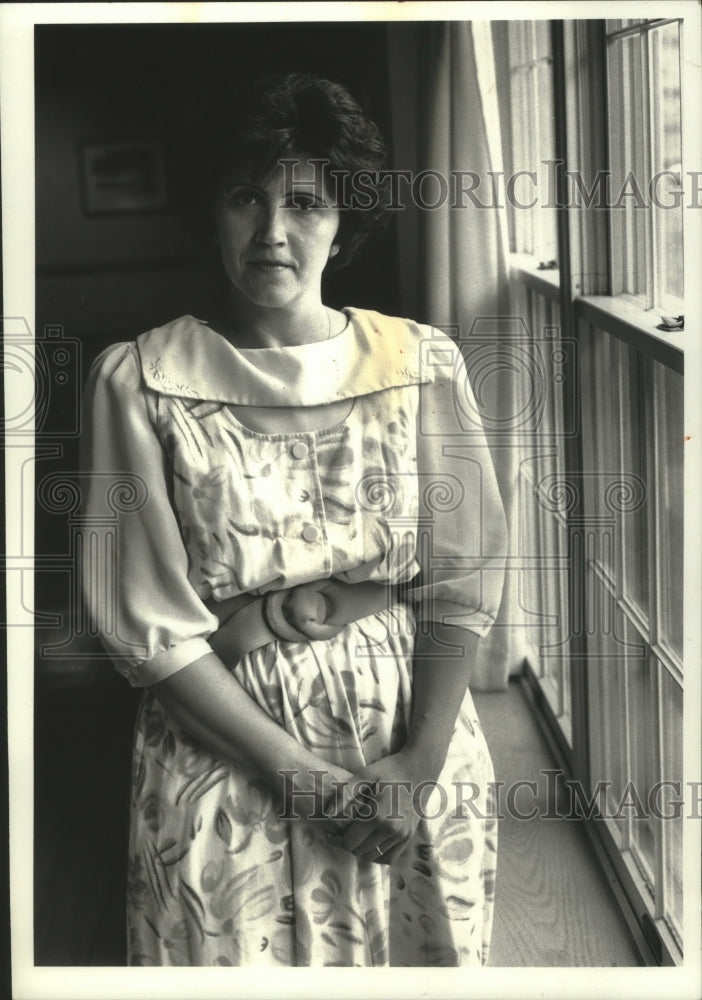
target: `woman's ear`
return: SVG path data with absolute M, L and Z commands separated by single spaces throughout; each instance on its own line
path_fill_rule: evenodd
M 339 252 L 341 248 L 338 243 L 332 243 L 329 254 L 329 259 L 335 257 Z

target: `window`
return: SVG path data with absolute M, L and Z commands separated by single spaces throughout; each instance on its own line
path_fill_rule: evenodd
M 682 313 L 683 283 L 683 239 L 680 32 L 680 20 L 610 20 L 606 22 L 610 165 L 611 175 L 611 256 L 612 294 L 627 294 L 645 309 L 656 307 L 678 314 Z
M 511 250 L 541 273 L 541 282 L 516 282 L 513 287 L 513 313 L 523 319 L 530 342 L 549 368 L 562 352 L 557 273 L 558 260 L 556 203 L 554 198 L 555 128 L 551 29 L 548 21 L 509 21 L 504 32 L 495 31 L 506 47 L 507 69 L 502 72 L 509 82 L 510 103 L 502 102 L 502 115 L 507 121 L 503 144 L 507 177 L 514 180 L 506 191 Z M 564 453 L 557 445 L 564 433 L 563 394 L 560 384 L 548 378 L 539 381 L 543 395 L 538 426 L 539 447 L 524 449 L 519 466 L 519 492 L 534 501 L 520 506 L 519 553 L 529 568 L 522 574 L 519 599 L 527 624 L 527 641 L 533 670 L 569 749 L 572 743 L 570 665 L 562 650 L 568 634 L 567 529 L 563 514 L 546 503 L 536 503 L 539 484 L 558 484 L 564 473 Z M 527 411 L 531 401 L 523 399 L 520 404 Z
M 542 697 L 563 761 L 599 806 L 599 819 L 586 824 L 610 861 L 629 904 L 628 919 L 649 962 L 680 962 L 682 955 L 682 812 L 673 806 L 674 790 L 658 795 L 659 782 L 682 782 L 683 356 L 679 333 L 653 336 L 650 312 L 683 315 L 683 162 L 680 55 L 683 24 L 677 19 L 510 24 L 507 28 L 511 102 L 511 170 L 544 171 L 544 161 L 561 160 L 567 177 L 578 173 L 589 191 L 597 178 L 609 179 L 605 204 L 528 213 L 511 204 L 513 313 L 523 317 L 535 341 L 550 342 L 551 357 L 562 359 L 562 379 L 550 379 L 543 441 L 522 451 L 519 494 L 528 498 L 521 511 L 520 556 L 527 557 L 522 602 L 532 640 L 526 672 Z M 538 274 L 544 256 L 555 259 L 556 227 L 562 256 L 558 274 Z M 550 130 L 560 96 L 567 111 Z M 600 274 L 603 247 L 609 247 L 606 273 Z
M 549 21 L 515 22 L 508 23 L 507 30 L 511 112 L 515 123 L 528 122 L 534 126 L 527 129 L 508 129 L 513 142 L 506 144 L 508 173 L 512 186 L 506 193 L 508 203 L 520 206 L 510 213 L 511 248 L 515 253 L 533 255 L 541 265 L 557 264 L 556 208 L 551 187 L 553 175 L 548 166 L 555 160 L 551 43 Z
M 586 555 L 585 592 L 592 624 L 588 638 L 588 751 L 591 790 L 600 782 L 610 782 L 607 792 L 607 825 L 651 915 L 664 923 L 676 945 L 681 948 L 682 877 L 682 817 L 664 820 L 653 815 L 647 800 L 659 782 L 682 780 L 682 575 L 683 557 L 681 513 L 683 452 L 682 417 L 682 375 L 633 349 L 595 325 L 580 322 L 583 441 L 583 467 L 594 480 L 585 497 L 584 514 L 600 544 Z M 661 798 L 661 813 L 674 812 Z M 634 791 L 645 805 L 639 810 Z

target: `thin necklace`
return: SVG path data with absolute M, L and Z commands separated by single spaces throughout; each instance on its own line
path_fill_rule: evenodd
M 325 313 L 327 320 L 327 334 L 323 341 L 329 341 L 332 336 L 332 328 L 331 311 L 328 307 L 324 306 Z M 210 326 L 212 329 L 216 329 L 209 321 L 205 320 L 198 320 L 199 323 Z

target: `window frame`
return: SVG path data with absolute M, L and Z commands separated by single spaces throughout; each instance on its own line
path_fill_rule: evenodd
M 551 21 L 552 32 L 558 197 L 558 271 L 542 272 L 533 256 L 512 254 L 510 261 L 510 277 L 532 293 L 559 304 L 561 328 L 577 338 L 581 323 L 608 334 L 642 357 L 647 371 L 653 361 L 681 375 L 684 371 L 684 335 L 656 330 L 658 316 L 628 295 L 611 296 L 612 233 L 607 212 L 570 212 L 566 206 L 567 164 L 577 165 L 587 177 L 608 168 L 609 107 L 604 83 L 607 52 L 605 21 Z M 610 829 L 601 820 L 582 820 L 644 961 L 651 965 L 676 965 L 682 961 L 681 942 L 665 921 L 661 909 L 668 881 L 659 863 L 665 856 L 663 823 L 652 822 L 651 834 L 656 845 L 655 898 L 652 906 L 645 865 L 635 863 L 635 849 L 627 860 Z M 522 679 L 558 762 L 565 771 L 591 789 L 590 758 L 591 733 L 590 677 L 587 643 L 583 636 L 571 635 L 570 672 L 572 742 L 567 740 L 535 665 L 525 660 Z M 649 583 L 653 596 L 645 642 L 654 711 L 661 722 L 663 667 L 682 686 L 682 664 L 673 662 L 658 646 L 656 615 L 657 567 L 649 556 Z M 581 435 L 563 441 L 566 471 L 583 470 L 584 464 Z M 646 536 L 654 539 L 658 516 L 656 497 L 649 510 Z M 580 579 L 568 582 L 586 594 L 588 568 L 583 561 Z M 573 524 L 583 517 L 582 502 L 567 514 Z M 646 446 L 647 457 L 660 461 L 656 443 Z M 654 765 L 661 762 L 662 746 L 653 747 Z M 646 415 L 655 442 L 654 414 Z
M 605 20 L 601 22 L 604 53 L 604 89 L 607 135 L 620 130 L 624 135 L 629 132 L 617 121 L 615 107 L 610 99 L 608 64 L 610 50 L 617 41 L 624 38 L 638 38 L 644 96 L 639 99 L 637 107 L 641 114 L 643 128 L 639 143 L 645 177 L 653 178 L 655 172 L 655 147 L 660 138 L 655 120 L 653 92 L 651 86 L 651 58 L 650 43 L 654 32 L 668 25 L 677 24 L 679 33 L 678 63 L 682 106 L 682 92 L 681 41 L 683 17 L 635 19 L 630 25 L 609 31 Z M 684 300 L 661 290 L 662 265 L 658 253 L 658 243 L 656 206 L 649 205 L 642 215 L 646 269 L 643 291 L 638 293 L 625 292 L 619 286 L 623 281 L 614 276 L 620 267 L 611 250 L 614 243 L 615 219 L 609 212 L 610 253 L 608 262 L 612 295 L 647 312 L 654 310 L 679 315 L 684 313 Z M 611 168 L 611 161 L 605 167 Z

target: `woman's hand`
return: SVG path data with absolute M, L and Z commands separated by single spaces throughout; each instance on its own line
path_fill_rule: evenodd
M 416 637 L 413 667 L 413 705 L 407 741 L 400 752 L 382 759 L 358 772 L 350 783 L 343 803 L 346 807 L 335 821 L 336 837 L 341 846 L 367 861 L 390 864 L 402 853 L 427 808 L 427 801 L 443 768 L 458 713 L 464 697 L 478 639 L 476 635 L 456 627 L 433 623 L 431 628 Z
M 343 795 L 337 795 L 338 810 L 331 820 L 336 833 L 330 835 L 334 842 L 363 860 L 389 865 L 402 853 L 416 829 L 434 780 L 411 751 L 404 750 L 380 760 L 356 773 L 342 789 Z

